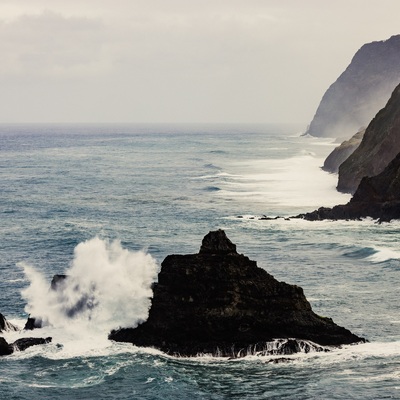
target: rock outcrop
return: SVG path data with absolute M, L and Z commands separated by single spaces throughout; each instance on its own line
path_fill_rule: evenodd
M 53 339 L 51 337 L 45 338 L 23 338 L 16 340 L 13 344 L 8 344 L 6 340 L 2 337 L 0 337 L 0 356 L 9 355 L 17 351 L 23 351 L 32 346 L 50 343 Z
M 164 258 L 155 288 L 148 320 L 136 328 L 122 328 L 111 332 L 109 338 L 116 341 L 129 342 L 139 346 L 155 347 L 169 354 L 187 356 L 208 353 L 216 355 L 235 357 L 259 351 L 268 353 L 275 338 L 283 339 L 282 353 L 298 351 L 306 345 L 321 350 L 321 346 L 347 344 L 359 342 L 364 340 L 346 329 L 337 325 L 329 318 L 320 317 L 312 311 L 311 306 L 305 297 L 302 288 L 278 281 L 249 258 L 236 252 L 236 247 L 226 236 L 224 231 L 218 230 L 205 236 L 199 253 L 190 255 L 171 255 Z
M 349 66 L 327 90 L 320 103 L 315 115 L 308 128 L 306 133 L 318 137 L 330 137 L 348 139 L 363 126 L 367 125 L 379 110 L 384 106 L 393 90 L 400 81 L 400 35 L 396 35 L 387 40 L 374 42 L 363 45 L 354 56 Z
M 16 351 L 23 351 L 32 346 L 40 344 L 45 344 L 51 342 L 52 338 L 51 337 L 45 338 L 21 338 L 10 344 L 2 337 L 0 337 L 0 356 L 9 355 Z M 7 321 L 3 314 L 0 313 L 0 332 L 13 331 L 18 331 L 19 329 L 14 325 Z
M 369 217 L 377 219 L 381 222 L 388 222 L 394 219 L 400 219 L 400 152 L 379 175 L 372 177 L 364 177 L 358 187 L 352 199 L 346 205 L 339 205 L 332 208 L 321 208 L 312 212 L 296 216 L 309 220 L 320 220 L 329 219 L 333 220 L 354 219 Z
M 7 331 L 18 331 L 18 327 L 17 327 L 9 322 L 10 321 L 7 321 L 3 314 L 0 313 L 0 332 Z
M 397 85 L 385 107 L 377 113 L 366 129 L 364 136 L 360 145 L 339 167 L 339 178 L 337 188 L 339 191 L 347 193 L 354 193 L 363 177 L 367 176 L 371 177 L 377 175 L 383 171 L 385 167 L 389 164 L 400 151 L 400 85 Z
M 349 139 L 343 142 L 330 153 L 324 162 L 322 169 L 327 172 L 333 173 L 337 173 L 341 164 L 358 148 L 361 142 L 365 132 L 365 129 L 362 129 Z

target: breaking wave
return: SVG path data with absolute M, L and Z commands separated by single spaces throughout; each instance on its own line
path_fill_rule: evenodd
M 110 330 L 122 326 L 129 326 L 134 327 L 147 319 L 152 295 L 152 284 L 156 279 L 158 268 L 156 261 L 151 256 L 142 251 L 135 252 L 124 249 L 119 241 L 107 241 L 97 237 L 81 243 L 74 249 L 74 257 L 69 268 L 65 272 L 66 278 L 57 284 L 57 290 L 50 289 L 50 284 L 44 276 L 32 266 L 25 263 L 20 264 L 31 284 L 21 292 L 27 303 L 24 310 L 32 317 L 42 319 L 43 326 L 77 332 L 82 336 L 86 332 L 96 330 L 106 337 Z

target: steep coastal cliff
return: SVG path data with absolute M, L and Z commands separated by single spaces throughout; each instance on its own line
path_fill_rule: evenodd
M 393 90 L 400 81 L 400 35 L 396 35 L 387 40 L 374 42 L 363 45 L 355 54 L 349 66 L 329 88 L 324 95 L 306 133 L 318 137 L 331 137 L 348 139 L 363 126 L 367 125 L 379 110 L 384 106 Z
M 354 220 L 366 217 L 377 219 L 381 222 L 389 222 L 394 219 L 400 219 L 400 152 L 378 176 L 363 178 L 350 202 L 344 205 L 338 205 L 332 208 L 328 208 L 322 207 L 315 211 L 297 216 L 311 221 L 328 219 L 335 220 L 343 220 L 352 219 Z
M 385 168 L 396 156 L 400 151 L 400 85 L 395 88 L 385 107 L 381 110 L 378 113 L 368 126 L 366 130 L 362 141 L 358 148 L 339 166 L 339 177 L 337 189 L 342 192 L 351 193 L 355 192 L 362 178 L 366 176 L 372 177 L 382 172 Z
M 332 173 L 337 173 L 341 164 L 357 149 L 361 142 L 365 132 L 365 129 L 362 129 L 349 139 L 343 142 L 330 153 L 324 162 L 322 169 L 325 171 Z

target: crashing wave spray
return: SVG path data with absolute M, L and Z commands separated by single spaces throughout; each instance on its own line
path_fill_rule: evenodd
M 74 251 L 74 258 L 69 268 L 66 272 L 66 278 L 57 284 L 56 290 L 51 290 L 49 283 L 43 276 L 32 267 L 26 264 L 20 264 L 24 269 L 26 275 L 30 281 L 30 285 L 22 291 L 22 296 L 28 302 L 24 310 L 33 317 L 41 319 L 43 326 L 50 326 L 58 328 L 70 327 L 74 325 L 81 327 L 91 325 L 107 334 L 111 329 L 126 326 L 134 327 L 147 319 L 152 295 L 151 286 L 157 276 L 158 268 L 154 259 L 148 254 L 141 251 L 135 252 L 123 249 L 119 241 L 108 242 L 97 237 L 79 244 Z

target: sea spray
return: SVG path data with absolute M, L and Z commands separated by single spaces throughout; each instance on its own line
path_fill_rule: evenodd
M 69 268 L 65 271 L 66 279 L 58 285 L 56 290 L 50 290 L 50 284 L 43 276 L 31 266 L 26 264 L 20 264 L 30 282 L 29 286 L 22 291 L 22 296 L 27 302 L 25 311 L 35 318 L 41 318 L 43 324 L 52 327 L 84 330 L 91 327 L 102 331 L 105 336 L 111 329 L 123 326 L 134 327 L 147 319 L 152 295 L 151 285 L 156 279 L 158 268 L 156 262 L 151 256 L 142 251 L 134 252 L 124 249 L 119 241 L 107 241 L 97 237 L 81 243 L 74 249 L 74 257 Z

